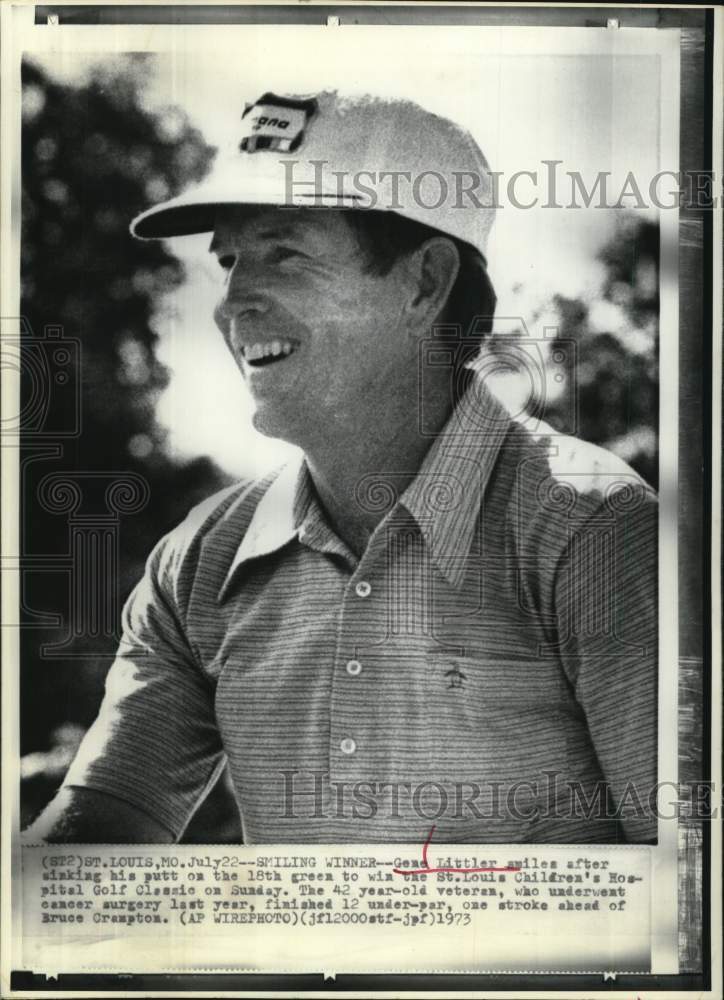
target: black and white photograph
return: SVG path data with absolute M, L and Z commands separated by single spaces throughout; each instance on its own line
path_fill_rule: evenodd
M 448 7 L 148 6 L 145 28 L 122 7 L 8 5 L 2 77 L 15 91 L 3 108 L 3 136 L 16 142 L 3 177 L 3 544 L 4 796 L 12 842 L 13 926 L 25 964 L 13 960 L 12 996 L 47 986 L 50 961 L 62 972 L 101 976 L 86 988 L 114 991 L 114 974 L 182 973 L 178 989 L 253 989 L 254 973 L 335 973 L 402 974 L 462 974 L 459 988 L 490 989 L 484 973 L 528 974 L 519 992 L 612 973 L 637 990 L 713 989 L 708 957 L 710 875 L 716 884 L 715 765 L 719 640 L 711 631 L 713 404 L 721 346 L 713 230 L 722 223 L 716 183 L 721 121 L 712 124 L 714 9 Z M 252 977 L 203 986 L 202 969 Z M 234 934 L 247 943 L 245 958 L 227 952 Z M 366 955 L 348 950 L 361 933 Z

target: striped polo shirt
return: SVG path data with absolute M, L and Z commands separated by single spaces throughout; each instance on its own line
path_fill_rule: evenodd
M 411 482 L 390 471 L 370 476 L 357 485 L 359 505 L 381 517 L 360 559 L 331 529 L 302 457 L 262 480 L 233 486 L 197 506 L 151 553 L 144 576 L 124 608 L 122 640 L 98 718 L 86 736 L 65 782 L 113 794 L 151 815 L 177 837 L 227 762 L 246 842 L 422 842 L 434 822 L 436 842 L 597 843 L 653 840 L 657 829 L 650 805 L 656 780 L 657 510 L 655 494 L 630 467 L 608 452 L 534 421 L 515 420 L 476 380 L 435 439 Z

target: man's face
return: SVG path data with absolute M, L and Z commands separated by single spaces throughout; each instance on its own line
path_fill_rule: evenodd
M 255 405 L 254 425 L 262 432 L 304 445 L 316 432 L 329 430 L 330 421 L 359 421 L 361 431 L 389 393 L 416 392 L 417 343 L 403 321 L 403 303 L 411 288 L 404 266 L 397 263 L 386 276 L 367 273 L 360 245 L 343 212 L 332 210 L 295 210 L 231 207 L 219 213 L 211 247 L 225 273 L 223 294 L 214 317 L 247 383 Z

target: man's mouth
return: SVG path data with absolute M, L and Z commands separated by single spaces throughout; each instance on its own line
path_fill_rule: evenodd
M 246 345 L 242 349 L 242 354 L 245 362 L 252 367 L 264 367 L 285 360 L 296 350 L 296 345 L 288 341 L 275 340 L 270 342 L 258 342 Z

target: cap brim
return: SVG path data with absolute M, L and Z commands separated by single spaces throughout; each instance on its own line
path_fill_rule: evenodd
M 130 232 L 139 239 L 157 239 L 198 234 L 213 231 L 218 211 L 224 207 L 280 204 L 284 202 L 283 192 L 271 186 L 246 183 L 236 185 L 203 185 L 151 208 L 141 214 L 131 222 Z
M 142 214 L 133 221 L 130 228 L 132 235 L 143 240 L 159 239 L 213 232 L 217 211 L 224 203 L 196 203 L 196 204 L 172 206 L 159 206 Z
M 291 202 L 277 192 L 268 191 L 264 192 L 256 191 L 245 195 L 202 198 L 183 196 L 151 208 L 134 219 L 130 227 L 131 235 L 143 240 L 161 239 L 212 232 L 215 226 L 217 215 L 221 209 L 233 206 L 270 206 L 290 208 L 300 207 L 321 208 L 360 208 L 362 199 L 359 195 L 317 192 L 296 194 Z

